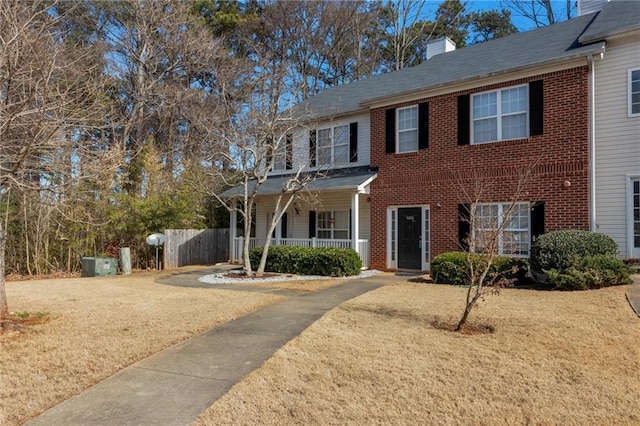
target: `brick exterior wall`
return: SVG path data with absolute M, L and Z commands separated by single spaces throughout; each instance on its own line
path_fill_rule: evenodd
M 371 167 L 378 167 L 378 177 L 371 186 L 371 205 L 372 209 L 371 268 L 387 270 L 387 206 L 430 205 L 431 258 L 441 253 L 457 249 L 458 204 L 474 201 L 485 202 L 509 202 L 513 197 L 524 170 L 531 170 L 531 176 L 527 180 L 521 200 L 545 202 L 545 231 L 564 229 L 589 229 L 588 116 L 588 70 L 586 66 L 511 81 L 376 109 L 371 110 Z M 523 139 L 475 145 L 457 145 L 457 96 L 526 83 L 543 79 L 544 95 L 544 134 Z M 385 153 L 385 110 L 419 103 L 429 101 L 429 147 L 416 153 L 390 154 Z M 482 189 L 482 197 L 475 196 L 477 186 Z

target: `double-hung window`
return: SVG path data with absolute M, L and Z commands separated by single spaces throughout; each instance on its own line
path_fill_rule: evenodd
M 349 211 L 324 211 L 322 212 L 318 212 L 317 217 L 317 237 L 321 239 L 349 239 Z
M 287 166 L 286 155 L 286 146 L 284 138 L 275 151 L 273 166 L 273 170 L 285 170 Z
M 418 105 L 402 108 L 397 108 L 397 153 L 415 152 L 418 151 Z
M 628 93 L 629 101 L 629 105 L 628 116 L 640 116 L 640 68 L 636 69 L 630 69 L 628 78 L 629 82 L 628 81 L 629 88 Z
M 331 128 L 319 129 L 317 132 L 317 157 L 316 155 L 318 166 L 347 163 L 349 158 L 349 125 L 344 125 Z
M 529 136 L 528 121 L 528 85 L 524 85 L 515 87 L 480 93 L 472 95 L 472 143 L 476 144 L 514 139 L 525 138 Z
M 472 222 L 473 226 L 473 235 L 472 240 L 475 251 L 494 250 L 497 254 L 518 257 L 525 257 L 529 255 L 530 245 L 530 208 L 529 203 L 494 203 L 490 204 L 477 204 L 474 209 Z

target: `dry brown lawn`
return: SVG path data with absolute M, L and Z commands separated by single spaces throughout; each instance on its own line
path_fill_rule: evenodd
M 433 327 L 434 321 L 454 321 L 461 312 L 464 289 L 449 286 L 411 283 L 405 281 L 384 287 L 343 304 L 331 311 L 279 351 L 260 368 L 244 379 L 200 417 L 195 425 L 240 424 L 252 425 L 325 424 L 442 424 L 446 425 L 543 424 L 583 425 L 640 424 L 640 320 L 625 301 L 624 286 L 584 292 L 547 292 L 509 289 L 496 296 L 490 296 L 472 315 L 472 322 L 494 326 L 495 334 L 462 335 Z
M 25 334 L 17 335 L 0 335 L 0 426 L 19 424 L 74 395 L 125 367 L 160 350 L 219 324 L 244 315 L 283 298 L 272 295 L 211 289 L 174 287 L 153 283 L 158 273 L 144 273 L 124 277 L 86 278 L 9 282 L 7 288 L 10 308 L 14 313 L 46 314 L 50 319 L 47 323 L 30 327 Z

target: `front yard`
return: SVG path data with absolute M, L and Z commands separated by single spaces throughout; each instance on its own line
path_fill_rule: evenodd
M 155 284 L 156 272 L 137 275 L 97 278 L 85 278 L 8 282 L 7 287 L 10 309 L 21 316 L 47 316 L 50 320 L 44 324 L 32 326 L 27 333 L 19 335 L 0 335 L 0 425 L 17 425 L 84 390 L 92 385 L 139 360 L 198 333 L 282 299 L 282 297 L 257 293 L 178 287 Z
M 395 282 L 346 303 L 329 312 L 238 384 L 198 419 L 197 425 L 234 424 L 640 424 L 640 320 L 626 303 L 624 286 L 584 292 L 558 292 L 506 289 L 498 296 L 490 296 L 472 313 L 471 323 L 490 326 L 494 333 L 463 335 L 440 329 L 433 324 L 456 321 L 462 311 L 464 288 L 411 282 L 399 276 Z M 17 425 L 138 360 L 197 333 L 282 299 L 273 295 L 212 289 L 171 287 L 154 283 L 154 274 L 124 277 L 50 280 L 8 283 L 10 307 L 16 313 L 46 314 L 51 320 L 17 336 L 0 335 L 0 425 Z M 294 289 L 320 289 L 341 281 L 273 283 L 267 286 Z
M 241 424 L 487 424 L 562 424 L 569 425 L 640 424 L 640 320 L 625 301 L 624 286 L 584 292 L 548 292 L 508 289 L 497 296 L 489 296 L 472 315 L 471 322 L 492 325 L 496 331 L 492 334 L 461 335 L 433 327 L 433 321 L 457 320 L 462 308 L 463 289 L 444 285 L 414 284 L 404 281 L 366 294 L 331 311 L 235 387 L 199 418 L 196 425 Z

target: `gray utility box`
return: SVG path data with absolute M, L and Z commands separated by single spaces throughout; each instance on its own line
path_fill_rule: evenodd
M 104 257 L 84 257 L 81 259 L 82 267 L 81 277 L 93 277 L 100 276 L 117 275 L 117 265 L 118 263 L 116 258 Z

